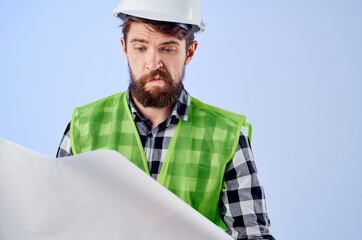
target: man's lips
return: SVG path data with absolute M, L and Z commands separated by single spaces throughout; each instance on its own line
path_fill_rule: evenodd
M 159 76 L 155 76 L 151 79 L 149 80 L 151 81 L 165 81 L 165 79 Z
M 155 78 L 151 79 L 147 82 L 153 85 L 157 85 L 161 86 L 165 85 L 166 81 L 165 79 L 161 78 Z
M 149 82 L 156 83 L 164 83 L 167 81 L 163 78 L 158 76 L 154 77 L 153 78 L 149 80 Z

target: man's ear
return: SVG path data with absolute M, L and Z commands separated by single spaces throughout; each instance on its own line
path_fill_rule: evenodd
M 187 52 L 185 64 L 187 65 L 191 60 L 193 57 L 198 45 L 198 42 L 196 41 L 194 41 L 190 46 Z
M 122 45 L 123 51 L 127 59 L 127 54 L 126 43 L 124 38 L 123 36 L 120 40 Z

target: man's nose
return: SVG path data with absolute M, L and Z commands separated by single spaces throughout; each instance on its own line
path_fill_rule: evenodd
M 149 51 L 147 56 L 146 63 L 146 68 L 150 71 L 154 71 L 161 67 L 162 65 L 161 57 L 160 53 L 156 50 L 153 50 Z

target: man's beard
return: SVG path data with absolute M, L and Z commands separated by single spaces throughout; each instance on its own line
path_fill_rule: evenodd
M 135 98 L 144 107 L 162 108 L 171 105 L 175 104 L 179 97 L 182 91 L 183 87 L 182 81 L 184 76 L 185 68 L 184 65 L 181 75 L 178 75 L 176 80 L 175 78 L 174 81 L 169 73 L 166 69 L 158 69 L 142 76 L 137 80 L 129 67 L 131 79 L 129 89 L 131 96 Z M 158 76 L 164 80 L 165 82 L 164 86 L 155 86 L 147 90 L 145 88 L 146 84 L 156 76 Z

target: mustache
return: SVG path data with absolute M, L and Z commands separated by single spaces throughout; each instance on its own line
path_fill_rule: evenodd
M 157 76 L 158 76 L 163 79 L 164 79 L 166 83 L 172 83 L 173 81 L 171 76 L 167 70 L 163 70 L 159 68 L 151 72 L 140 77 L 138 80 L 140 83 L 144 84 L 153 79 Z

